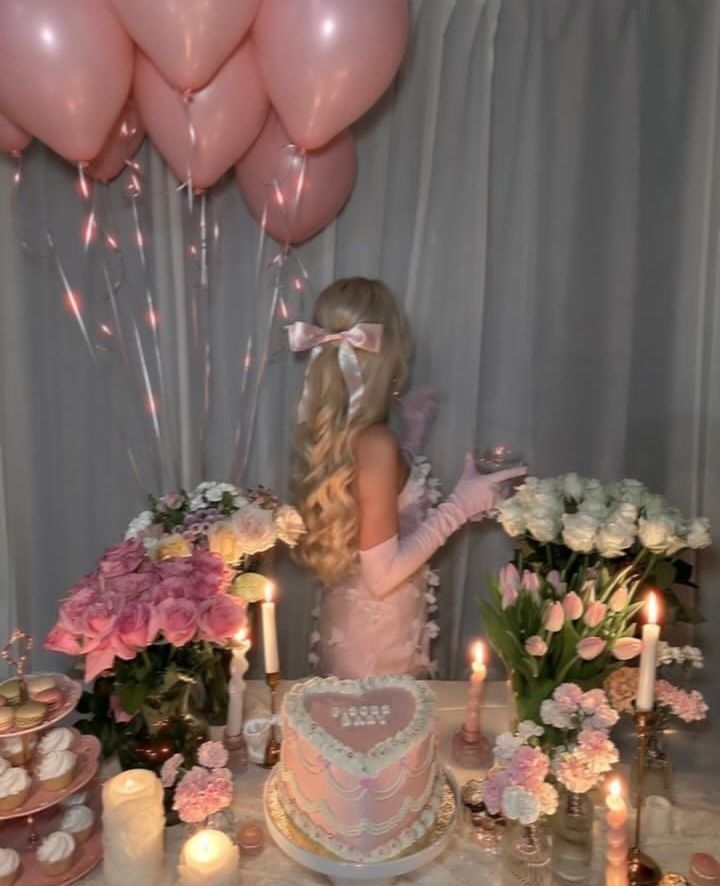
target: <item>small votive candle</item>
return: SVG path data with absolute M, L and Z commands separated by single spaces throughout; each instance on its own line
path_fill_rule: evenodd
M 628 811 L 627 804 L 623 795 L 623 786 L 620 777 L 613 777 L 608 784 L 608 794 L 606 800 L 607 811 L 606 816 L 607 829 L 606 834 L 606 859 L 605 880 L 606 886 L 628 886 L 628 873 L 627 860 L 628 852 L 627 833 Z
M 237 834 L 237 840 L 240 851 L 244 856 L 253 856 L 259 854 L 264 849 L 265 839 L 262 827 L 256 824 L 249 823 L 240 827 Z
M 226 834 L 216 830 L 204 829 L 189 838 L 183 847 L 178 868 L 179 882 L 180 886 L 236 886 L 239 874 L 239 854 L 238 849 Z

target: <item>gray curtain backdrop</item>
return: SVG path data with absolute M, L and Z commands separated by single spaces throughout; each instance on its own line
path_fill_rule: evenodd
M 413 381 L 442 391 L 442 408 L 429 440 L 428 451 L 446 488 L 455 482 L 465 449 L 502 441 L 519 449 L 539 475 L 575 470 L 605 479 L 637 476 L 687 512 L 707 514 L 720 537 L 720 477 L 714 469 L 720 412 L 720 316 L 717 309 L 718 215 L 718 62 L 720 3 L 709 0 L 416 0 L 411 48 L 394 87 L 355 128 L 361 169 L 354 194 L 338 221 L 299 251 L 316 291 L 337 276 L 361 274 L 384 278 L 408 308 L 416 340 Z M 255 285 L 256 230 L 230 178 L 213 191 L 208 212 L 219 233 L 211 255 L 212 294 L 198 321 L 208 329 L 213 368 L 207 435 L 201 438 L 200 366 L 191 325 L 198 266 L 186 253 L 197 240 L 197 212 L 189 219 L 184 196 L 147 145 L 141 155 L 146 177 L 142 208 L 151 261 L 146 279 L 136 258 L 130 209 L 119 184 L 111 186 L 112 222 L 123 244 L 127 276 L 120 297 L 139 305 L 146 282 L 157 299 L 166 390 L 165 462 L 158 465 L 141 394 L 128 383 L 115 354 L 99 350 L 93 363 L 63 299 L 56 269 L 44 254 L 46 229 L 52 233 L 68 275 L 85 302 L 88 324 L 100 322 L 108 308 L 96 249 L 84 255 L 79 238 L 84 213 L 68 166 L 34 145 L 25 161 L 26 184 L 13 194 L 9 162 L 0 168 L 0 364 L 2 373 L 0 447 L 0 636 L 17 621 L 41 637 L 52 624 L 60 596 L 120 534 L 144 502 L 124 450 L 133 450 L 146 488 L 229 477 L 247 336 L 262 334 L 270 302 L 266 275 Z M 438 556 L 442 577 L 437 655 L 445 678 L 465 675 L 468 639 L 483 631 L 475 599 L 509 550 L 500 532 L 488 526 L 467 528 Z M 289 440 L 303 363 L 279 354 L 269 364 L 258 401 L 257 430 L 245 480 L 286 490 Z M 305 674 L 312 590 L 309 578 L 281 558 L 274 564 L 282 594 L 279 616 L 284 671 L 291 677 Z M 702 605 L 712 622 L 698 633 L 708 658 L 705 691 L 720 704 L 720 652 L 714 643 L 718 570 L 712 553 L 701 558 Z M 52 664 L 52 657 L 38 650 L 35 664 Z

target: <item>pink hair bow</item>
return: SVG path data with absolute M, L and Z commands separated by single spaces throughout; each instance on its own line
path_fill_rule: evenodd
M 365 389 L 360 364 L 355 350 L 362 350 L 371 353 L 380 353 L 383 330 L 382 324 L 372 323 L 359 323 L 347 330 L 336 332 L 331 332 L 315 325 L 299 321 L 288 325 L 287 330 L 290 349 L 295 352 L 312 350 L 308 371 L 324 345 L 331 342 L 339 342 L 338 355 L 338 362 L 347 386 L 349 395 L 348 414 L 349 419 L 357 409 L 362 399 Z M 308 394 L 307 377 L 298 409 L 298 423 L 304 423 L 308 419 Z

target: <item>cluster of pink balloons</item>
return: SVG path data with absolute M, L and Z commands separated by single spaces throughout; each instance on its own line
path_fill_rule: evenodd
M 355 181 L 357 160 L 349 125 L 377 101 L 396 73 L 407 44 L 409 25 L 408 0 L 78 0 L 0 0 L 0 152 L 21 153 L 34 135 L 70 162 L 83 164 L 94 178 L 106 182 L 117 176 L 138 149 L 146 131 L 177 177 L 199 191 L 210 187 L 235 163 L 238 184 L 251 211 L 278 240 L 296 243 L 308 238 L 328 224 L 346 202 Z

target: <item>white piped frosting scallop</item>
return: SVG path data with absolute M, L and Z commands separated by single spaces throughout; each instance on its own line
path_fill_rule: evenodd
M 6 770 L 0 777 L 0 797 L 5 797 L 21 793 L 29 787 L 30 783 L 30 777 L 24 768 L 20 767 L 13 767 Z
M 56 751 L 70 750 L 74 742 L 74 733 L 68 728 L 64 727 L 60 727 L 52 730 L 43 736 L 39 743 L 38 752 L 44 755 Z
M 36 776 L 42 781 L 54 778 L 64 774 L 75 767 L 76 760 L 76 756 L 73 752 L 65 750 L 57 750 L 40 757 L 35 769 Z
M 0 757 L 0 776 L 10 768 L 9 762 L 4 758 Z
M 75 850 L 75 841 L 72 835 L 61 831 L 56 831 L 43 840 L 37 851 L 37 859 L 42 862 L 53 863 L 67 858 Z
M 17 851 L 9 848 L 0 848 L 0 877 L 4 877 L 13 873 L 18 869 L 20 862 L 20 857 Z
M 0 754 L 7 756 L 11 756 L 23 752 L 24 746 L 22 737 L 18 736 L 0 740 Z M 37 737 L 30 735 L 25 737 L 28 743 L 28 748 L 31 753 L 37 745 Z

